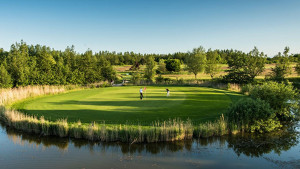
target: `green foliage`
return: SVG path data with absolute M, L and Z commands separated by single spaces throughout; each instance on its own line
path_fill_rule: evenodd
M 275 56 L 276 58 L 276 64 L 275 68 L 272 68 L 272 72 L 270 73 L 269 77 L 267 77 L 268 79 L 273 80 L 279 82 L 281 82 L 285 80 L 285 76 L 291 73 L 292 70 L 290 61 L 288 53 L 289 53 L 289 48 L 287 47 L 285 47 L 283 54 L 283 55 L 279 52 L 277 56 Z
M 297 91 L 294 90 L 292 85 L 290 84 L 279 83 L 273 82 L 267 82 L 261 85 L 256 85 L 249 87 L 249 96 L 256 99 L 260 99 L 270 104 L 271 108 L 275 111 L 276 115 L 279 119 L 281 121 L 289 122 L 295 118 L 294 114 L 290 111 L 292 111 L 295 113 L 299 113 L 299 104 L 298 102 L 299 100 Z
M 131 80 L 133 84 L 139 84 L 140 82 L 141 77 L 139 72 L 134 72 L 132 75 L 132 76 Z
M 280 57 L 276 64 L 275 68 L 272 68 L 272 71 L 269 76 L 268 79 L 273 80 L 279 82 L 281 82 L 285 80 L 285 77 L 286 75 L 291 73 L 291 68 L 288 58 L 284 57 Z
M 259 99 L 246 98 L 240 100 L 235 103 L 227 110 L 226 115 L 230 124 L 230 129 L 233 130 L 239 129 L 249 132 L 269 132 L 281 127 L 279 121 L 275 118 L 276 114 L 275 112 L 267 102 Z
M 7 61 L 8 71 L 12 78 L 13 82 L 13 86 L 19 87 L 17 86 L 23 86 L 28 85 L 28 77 L 30 73 L 29 70 L 30 65 L 29 58 L 28 48 L 26 44 L 25 44 L 22 40 L 20 44 L 16 43 L 15 45 L 11 45 L 11 49 L 7 57 Z
M 110 82 L 116 79 L 116 72 L 110 63 L 105 59 L 103 59 L 101 63 L 100 69 L 101 73 L 100 73 L 104 81 L 105 80 L 110 81 Z
M 296 71 L 299 76 L 300 74 L 300 53 L 299 56 L 297 60 L 297 64 L 295 68 Z
M 156 83 L 160 84 L 160 83 L 164 82 L 164 78 L 160 73 L 155 79 Z
M 155 70 L 154 72 L 155 64 L 154 57 L 152 56 L 148 56 L 146 59 L 146 66 L 144 74 L 145 79 L 146 78 L 148 82 L 152 82 L 155 75 Z
M 180 72 L 180 68 L 181 70 L 180 66 L 181 66 L 180 60 L 176 59 L 169 59 L 165 61 L 166 63 L 166 69 L 171 72 Z
M 216 74 L 220 72 L 221 68 L 221 66 L 219 64 L 220 56 L 217 51 L 210 51 L 210 49 L 207 53 L 207 60 L 205 68 L 205 73 L 210 75 L 212 79 L 213 79 Z
M 1 64 L 0 69 L 0 88 L 8 88 L 12 87 L 12 84 L 11 77 L 8 73 L 3 64 L 2 66 Z
M 295 69 L 298 75 L 300 75 L 300 62 L 299 60 L 295 68 Z
M 239 51 L 232 52 L 229 59 L 228 60 L 228 65 L 230 69 L 228 74 L 223 79 L 227 82 L 242 84 L 253 82 L 254 78 L 258 75 L 263 72 L 265 68 L 264 67 L 266 61 L 266 57 L 265 56 L 261 51 L 261 54 L 255 46 L 252 51 L 247 54 L 244 53 Z
M 159 62 L 158 67 L 156 71 L 157 74 L 161 74 L 166 72 L 167 71 L 166 66 L 166 64 L 164 60 L 162 59 L 160 59 Z
M 21 43 L 17 43 L 11 46 L 11 48 L 9 52 L 0 51 L 1 56 L 0 60 L 6 69 L 8 75 L 3 76 L 3 79 L 11 76 L 11 80 L 1 82 L 0 86 L 5 87 L 5 86 L 16 87 L 30 85 L 56 85 L 79 84 L 84 84 L 95 83 L 104 80 L 113 81 L 116 77 L 116 73 L 109 60 L 111 55 L 104 52 L 100 52 L 95 54 L 89 50 L 82 54 L 79 54 L 74 51 L 74 47 L 68 47 L 63 51 L 57 51 L 45 46 L 35 45 L 28 46 L 25 42 L 21 41 Z M 114 62 L 118 62 L 116 59 Z M 5 74 L 4 69 L 2 69 Z
M 251 132 L 256 131 L 260 132 L 260 133 L 276 131 L 278 129 L 282 127 L 282 126 L 279 120 L 271 118 L 270 118 L 266 120 L 257 120 L 254 125 L 251 126 L 250 130 Z
M 199 138 L 205 138 L 213 136 L 221 136 L 229 133 L 228 129 L 228 125 L 222 113 L 222 116 L 217 120 L 213 122 L 209 122 L 201 123 L 197 126 L 195 127 L 194 132 L 194 137 Z
M 187 58 L 186 60 L 187 70 L 195 75 L 195 79 L 197 78 L 197 74 L 204 71 L 206 62 L 206 56 L 205 49 L 201 46 L 198 48 L 194 48 L 193 50 Z

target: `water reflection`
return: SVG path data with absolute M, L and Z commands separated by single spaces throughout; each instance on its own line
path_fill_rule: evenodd
M 227 137 L 228 147 L 233 149 L 238 156 L 242 154 L 252 157 L 259 157 L 265 154 L 271 153 L 272 151 L 276 154 L 280 155 L 282 151 L 286 151 L 290 149 L 290 148 L 299 144 L 299 132 L 295 130 L 288 130 L 290 131 L 282 132 L 284 131 L 271 134 L 265 134 L 261 135 L 255 134 L 240 134 L 238 135 Z
M 286 151 L 299 143 L 299 125 L 291 129 L 287 132 L 281 132 L 274 134 L 266 134 L 262 135 L 252 134 L 241 134 L 223 137 L 217 137 L 195 140 L 171 142 L 141 144 L 132 144 L 116 142 L 111 143 L 99 142 L 93 142 L 77 139 L 61 138 L 50 136 L 38 136 L 34 134 L 30 134 L 17 131 L 9 127 L 5 127 L 1 124 L 2 128 L 4 128 L 8 137 L 13 143 L 24 146 L 41 147 L 44 149 L 54 146 L 63 151 L 68 151 L 69 144 L 73 144 L 74 148 L 88 148 L 90 152 L 99 151 L 104 151 L 115 149 L 119 149 L 124 154 L 129 154 L 145 152 L 152 154 L 158 154 L 162 152 L 167 152 L 190 151 L 193 149 L 193 145 L 205 147 L 213 145 L 216 145 L 220 148 L 227 148 L 231 149 L 239 156 L 243 154 L 250 157 L 259 157 L 265 154 L 271 153 L 272 151 L 279 155 L 280 155 L 282 151 Z
M 117 142 L 108 143 L 104 142 L 93 142 L 85 140 L 77 139 L 62 138 L 50 136 L 38 136 L 34 134 L 30 134 L 17 131 L 14 129 L 6 127 L 6 133 L 9 139 L 15 144 L 24 146 L 31 145 L 37 147 L 41 147 L 44 149 L 54 146 L 60 149 L 60 150 L 67 151 L 70 143 L 74 144 L 74 147 L 79 149 L 83 147 L 88 147 L 92 151 L 98 150 L 100 148 L 101 151 L 105 151 L 107 149 L 120 148 L 123 154 L 134 153 L 139 153 L 143 151 L 153 154 L 157 154 L 163 151 L 167 151 L 174 152 L 185 150 L 191 150 L 193 142 L 192 140 L 185 141 L 169 142 L 159 143 L 137 144 L 132 144 Z

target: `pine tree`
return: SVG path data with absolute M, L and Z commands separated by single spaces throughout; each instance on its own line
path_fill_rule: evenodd
M 11 77 L 8 73 L 6 69 L 3 64 L 1 64 L 0 69 L 0 88 L 8 88 L 12 87 L 12 84 Z

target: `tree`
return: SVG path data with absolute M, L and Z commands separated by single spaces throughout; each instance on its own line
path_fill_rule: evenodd
M 195 75 L 195 80 L 197 77 L 197 75 L 198 73 L 203 71 L 205 67 L 206 61 L 206 56 L 205 49 L 201 46 L 198 48 L 194 48 L 193 50 L 186 59 L 187 70 Z
M 12 87 L 12 82 L 11 77 L 8 73 L 6 69 L 3 64 L 1 64 L 0 69 L 0 88 L 8 88 Z
M 54 84 L 66 85 L 64 84 L 68 83 L 66 81 L 67 70 L 65 69 L 64 62 L 62 57 L 59 57 L 57 60 L 56 65 L 54 67 L 54 71 L 56 74 L 54 80 L 53 79 Z
M 40 47 L 42 46 L 37 45 L 36 48 L 37 52 L 36 53 L 36 59 L 37 63 L 36 65 L 39 72 L 38 81 L 39 84 L 53 84 L 53 82 L 56 76 L 54 70 L 53 72 L 54 65 L 55 67 L 56 62 L 54 58 L 50 48 L 45 46 Z
M 132 80 L 132 83 L 136 85 L 137 84 L 139 84 L 140 80 L 141 76 L 140 78 L 140 73 L 138 72 L 134 72 L 132 75 L 131 82 Z
M 155 69 L 155 64 L 154 57 L 152 56 L 148 56 L 146 59 L 146 69 L 145 67 L 144 77 L 148 80 L 146 81 L 152 82 L 153 80 L 153 78 L 155 74 L 154 67 Z
M 231 53 L 228 59 L 229 72 L 225 77 L 224 75 L 224 80 L 227 82 L 243 84 L 253 82 L 254 78 L 258 75 L 263 72 L 265 68 L 264 66 L 266 61 L 266 57 L 265 56 L 261 51 L 261 54 L 255 46 L 254 49 L 247 54 L 240 51 L 235 51 Z
M 156 71 L 157 74 L 161 74 L 167 71 L 165 61 L 162 59 L 160 59 L 159 62 L 158 67 Z
M 101 62 L 101 75 L 104 81 L 105 80 L 109 80 L 107 81 L 111 82 L 116 79 L 116 72 L 113 67 L 110 63 L 110 62 L 105 59 L 104 58 Z
M 300 74 L 300 58 L 298 58 L 298 62 L 295 68 L 296 71 L 299 76 Z
M 166 61 L 166 69 L 169 71 L 174 72 L 178 72 L 180 71 L 180 67 L 181 65 L 180 60 L 176 59 L 169 59 L 167 60 Z
M 272 80 L 279 82 L 285 81 L 284 80 L 286 75 L 291 73 L 291 68 L 289 60 L 289 54 L 288 56 L 289 51 L 289 47 L 285 47 L 283 54 L 284 55 L 281 55 L 280 51 L 276 57 L 276 65 L 273 69 L 272 67 L 272 71 L 269 76 L 269 79 Z
M 100 72 L 98 72 L 96 71 L 97 59 L 91 50 L 88 50 L 81 56 L 79 64 L 79 70 L 83 72 L 85 77 L 85 84 L 93 83 L 99 81 L 100 77 L 101 77 Z
M 252 82 L 256 76 L 257 76 L 265 70 L 266 57 L 263 52 L 260 53 L 258 49 L 255 46 L 254 49 L 248 53 L 247 63 L 245 68 L 245 72 L 250 76 Z
M 294 56 L 297 62 L 298 62 L 295 68 L 295 70 L 299 76 L 300 74 L 300 54 L 295 54 Z
M 220 56 L 217 51 L 210 51 L 210 49 L 207 53 L 207 60 L 205 68 L 205 73 L 210 75 L 213 80 L 214 75 L 215 76 L 219 71 L 220 73 L 221 67 L 219 64 Z
M 22 40 L 21 43 L 16 43 L 15 45 L 11 45 L 11 47 L 10 51 L 8 55 L 8 71 L 12 77 L 13 81 L 13 86 L 19 87 L 17 86 L 23 86 L 28 85 L 28 75 L 30 74 L 29 69 L 28 62 L 29 58 L 28 47 Z

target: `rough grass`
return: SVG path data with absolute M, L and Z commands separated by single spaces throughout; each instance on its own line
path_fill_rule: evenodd
M 168 87 L 171 92 L 171 97 L 166 97 L 165 87 L 147 87 L 144 100 L 139 100 L 139 87 L 135 86 L 128 86 L 124 87 L 115 87 L 84 90 L 27 100 L 13 105 L 14 108 L 22 111 L 29 115 L 33 115 L 39 117 L 43 116 L 46 120 L 54 121 L 61 119 L 68 119 L 69 122 L 76 122 L 79 120 L 83 123 L 89 123 L 93 122 L 102 123 L 104 120 L 106 124 L 131 124 L 150 125 L 155 121 L 166 121 L 170 119 L 174 119 L 179 118 L 183 120 L 192 119 L 193 123 L 197 124 L 201 122 L 213 121 L 219 118 L 223 111 L 227 108 L 234 98 L 238 98 L 242 96 L 235 93 L 228 93 L 223 90 L 209 88 L 195 87 Z

